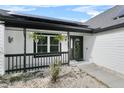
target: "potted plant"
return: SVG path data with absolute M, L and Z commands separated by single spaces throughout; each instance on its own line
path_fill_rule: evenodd
M 65 36 L 61 34 L 59 34 L 55 36 L 55 40 L 59 41 L 60 49 L 60 53 L 61 51 L 61 45 L 62 41 L 66 40 L 65 39 Z
M 36 44 L 36 46 L 38 45 L 37 44 L 39 40 L 43 40 L 44 38 L 44 37 L 40 32 L 40 34 L 37 32 L 30 32 L 29 37 L 33 39 L 33 40 Z M 36 47 L 36 51 L 37 51 L 37 47 Z
M 30 35 L 31 38 L 36 42 L 40 41 L 38 40 L 40 39 L 44 39 L 44 36 L 43 35 L 36 32 L 31 32 Z

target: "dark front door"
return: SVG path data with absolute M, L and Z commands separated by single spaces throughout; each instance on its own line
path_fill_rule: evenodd
M 71 36 L 70 38 L 71 42 L 70 40 L 71 44 L 71 54 L 70 52 L 71 56 L 70 54 L 71 60 L 73 60 L 82 61 L 83 59 L 83 37 L 81 36 Z

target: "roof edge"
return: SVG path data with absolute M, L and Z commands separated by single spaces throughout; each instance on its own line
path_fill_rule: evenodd
M 124 23 L 120 23 L 120 24 L 113 25 L 108 27 L 103 28 L 99 28 L 93 29 L 93 33 L 98 33 L 107 31 L 120 28 L 124 27 Z

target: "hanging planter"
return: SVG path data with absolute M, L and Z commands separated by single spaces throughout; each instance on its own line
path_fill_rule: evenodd
M 39 40 L 43 40 L 44 38 L 44 37 L 40 32 L 40 34 L 36 32 L 31 32 L 29 35 L 30 38 L 32 38 L 36 45 L 37 46 L 38 42 Z M 37 52 L 37 48 L 36 46 L 36 54 Z
M 58 41 L 59 41 L 60 51 L 61 53 L 61 45 L 62 41 L 66 40 L 65 39 L 65 36 L 61 34 L 57 34 L 59 35 L 56 35 L 54 39 Z
M 43 40 L 44 38 L 44 36 L 43 35 L 36 32 L 31 32 L 29 36 L 31 38 L 35 41 L 36 44 L 39 40 Z
M 64 41 L 65 40 L 65 36 L 61 34 L 57 34 L 59 35 L 56 35 L 54 39 L 60 42 Z

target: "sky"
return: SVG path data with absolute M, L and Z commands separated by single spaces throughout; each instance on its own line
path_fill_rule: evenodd
M 3 9 L 12 11 L 21 13 L 30 14 L 44 16 L 56 18 L 62 19 L 75 21 L 84 22 L 97 15 L 113 7 L 112 5 L 100 5 L 102 6 L 98 5 L 100 6 L 92 5 L 64 5 L 66 6 L 62 5 L 44 5 L 46 6 L 38 5 L 31 6 L 27 5 L 0 5 L 0 9 Z

